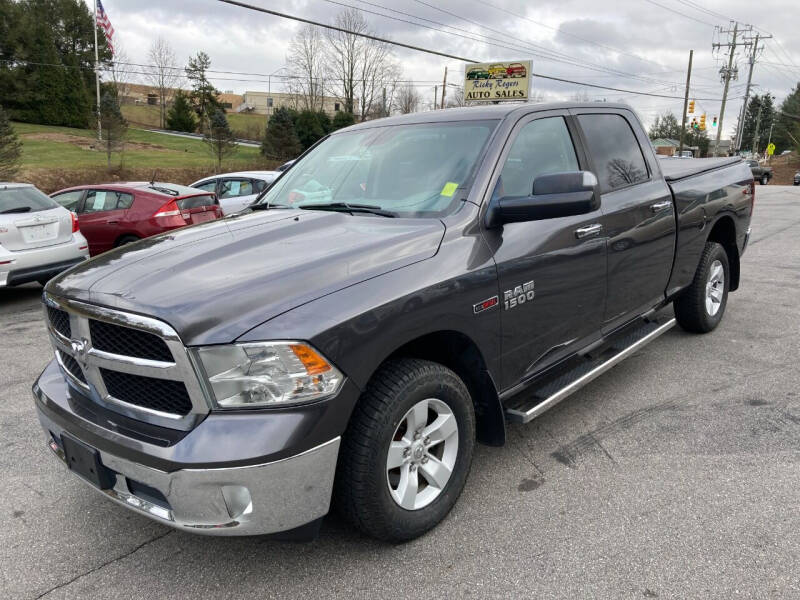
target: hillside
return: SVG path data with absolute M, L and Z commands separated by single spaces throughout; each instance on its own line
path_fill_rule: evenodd
M 259 141 L 263 138 L 267 119 L 265 115 L 233 113 L 227 113 L 226 117 L 230 126 L 237 138 Z M 120 107 L 124 117 L 132 125 L 150 128 L 159 128 L 159 110 L 157 106 L 124 104 Z

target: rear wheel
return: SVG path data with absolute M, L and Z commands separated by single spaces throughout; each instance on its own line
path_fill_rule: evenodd
M 126 245 L 140 240 L 141 239 L 134 235 L 126 235 L 119 238 L 115 243 L 114 247 L 118 247 Z
M 723 316 L 726 306 L 729 288 L 730 272 L 728 256 L 723 246 L 715 242 L 708 242 L 705 247 L 692 283 L 674 302 L 676 318 L 681 327 L 688 331 L 700 333 L 709 332 L 716 328 Z
M 400 542 L 416 538 L 436 526 L 452 508 L 463 489 L 471 463 L 475 440 L 475 420 L 472 400 L 464 383 L 455 373 L 440 364 L 416 359 L 398 359 L 387 362 L 373 377 L 355 410 L 342 443 L 335 492 L 335 504 L 344 517 L 363 533 L 385 541 Z
M 767 185 L 769 182 L 769 176 L 766 174 L 762 175 L 762 176 L 760 181 L 761 185 Z

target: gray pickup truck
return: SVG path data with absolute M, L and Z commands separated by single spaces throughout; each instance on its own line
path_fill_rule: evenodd
M 752 159 L 747 161 L 747 163 L 750 168 L 752 174 L 755 181 L 757 181 L 762 185 L 767 185 L 773 177 L 773 171 L 772 167 L 762 165 L 757 161 Z
M 44 309 L 55 356 L 33 386 L 35 406 L 50 449 L 77 477 L 128 509 L 188 532 L 223 535 L 278 533 L 297 538 L 312 538 L 332 505 L 358 530 L 383 540 L 402 541 L 424 534 L 448 514 L 465 485 L 476 442 L 500 446 L 506 439 L 506 422 L 529 422 L 678 323 L 690 332 L 711 332 L 723 317 L 729 292 L 738 288 L 754 199 L 753 177 L 741 159 L 658 161 L 638 120 L 628 106 L 608 104 L 520 104 L 427 112 L 367 122 L 332 133 L 308 151 L 247 210 L 221 220 L 154 237 L 98 256 L 51 281 L 44 291 Z

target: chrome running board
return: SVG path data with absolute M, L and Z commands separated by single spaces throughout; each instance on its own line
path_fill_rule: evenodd
M 581 358 L 579 364 L 550 377 L 541 383 L 530 386 L 506 402 L 505 413 L 510 422 L 527 423 L 554 406 L 564 399 L 616 365 L 672 328 L 677 323 L 673 317 L 665 321 L 646 321 L 637 327 L 629 329 L 616 340 L 611 339 L 600 354 L 591 354 Z

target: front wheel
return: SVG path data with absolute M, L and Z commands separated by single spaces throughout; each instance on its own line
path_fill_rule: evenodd
M 715 242 L 707 242 L 691 285 L 673 302 L 677 321 L 684 330 L 700 333 L 707 333 L 716 328 L 723 316 L 726 306 L 729 288 L 730 272 L 728 256 L 723 246 Z
M 423 360 L 403 358 L 389 361 L 376 372 L 355 409 L 342 443 L 337 472 L 334 501 L 338 509 L 349 522 L 365 534 L 389 542 L 402 542 L 418 537 L 436 526 L 454 506 L 463 488 L 470 468 L 475 441 L 475 417 L 471 397 L 462 380 L 453 372 L 440 364 Z
M 760 181 L 761 185 L 767 185 L 769 182 L 769 176 L 765 174 L 762 176 Z

